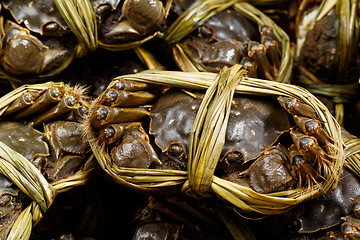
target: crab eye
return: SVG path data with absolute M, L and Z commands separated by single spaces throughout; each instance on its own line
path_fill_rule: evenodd
M 101 18 L 106 17 L 104 16 L 108 15 L 111 10 L 111 6 L 109 4 L 106 4 L 102 5 L 96 8 L 96 16 L 100 17 Z
M 58 23 L 54 22 L 49 22 L 45 24 L 42 27 L 44 34 L 46 34 L 48 36 L 61 36 L 65 31 Z
M 183 155 L 184 153 L 182 146 L 179 144 L 173 144 L 169 147 L 168 154 L 174 157 L 179 157 Z
M 224 159 L 227 163 L 234 162 L 239 162 L 243 159 L 242 155 L 238 152 L 231 152 L 227 154 Z
M 199 27 L 199 31 L 200 35 L 204 37 L 204 38 L 213 37 L 211 36 L 215 35 L 213 31 L 215 31 L 209 27 L 205 25 L 203 25 Z

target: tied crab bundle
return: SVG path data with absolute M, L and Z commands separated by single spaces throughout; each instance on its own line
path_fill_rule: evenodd
M 67 67 L 79 53 L 82 46 L 77 41 L 76 37 L 72 34 L 55 5 L 53 1 L 37 1 L 34 3 L 30 1 L 10 1 L 2 1 L 0 19 L 1 63 L 2 67 L 0 71 L 2 78 L 18 82 L 27 82 L 42 79 L 57 74 Z
M 148 71 L 136 74 L 120 76 L 109 85 L 106 91 L 93 102 L 83 126 L 91 148 L 102 169 L 118 183 L 140 190 L 158 190 L 181 187 L 183 192 L 196 197 L 217 195 L 242 210 L 269 215 L 283 212 L 301 201 L 324 194 L 336 186 L 344 161 L 344 151 L 340 128 L 338 124 L 323 104 L 306 90 L 292 85 L 251 78 L 240 64 L 230 68 L 225 67 L 219 74 L 202 72 L 192 73 L 169 71 Z
M 107 1 L 86 0 L 76 1 L 68 1 L 62 0 L 48 1 L 42 0 L 34 2 L 29 0 L 28 1 L 6 0 L 1 3 L 0 40 L 2 69 L 0 71 L 2 78 L 20 82 L 38 81 L 59 73 L 67 67 L 76 58 L 82 57 L 89 52 L 93 52 L 99 47 L 113 51 L 133 49 L 160 34 L 162 30 L 161 26 L 170 9 L 171 1 L 159 0 L 149 1 L 145 0 Z
M 26 85 L 14 90 L 1 98 L 0 113 L 0 147 L 1 205 L 1 216 L 0 239 L 29 239 L 32 228 L 42 219 L 43 215 L 51 205 L 56 195 L 77 186 L 82 185 L 87 181 L 88 176 L 95 167 L 95 162 L 88 152 L 88 145 L 83 139 L 79 128 L 80 120 L 86 111 L 88 104 L 83 95 L 84 90 L 77 87 L 73 88 L 61 83 L 49 83 L 33 85 Z
M 321 3 L 304 0 L 299 7 L 295 24 L 296 35 L 295 70 L 294 78 L 296 84 L 304 87 L 317 96 L 327 99 L 333 107 L 336 120 L 343 126 L 344 120 L 344 104 L 353 105 L 358 98 L 359 89 L 359 71 L 359 53 L 358 48 L 360 16 L 358 9 L 358 1 L 352 0 L 341 1 L 325 0 L 321 1 Z
M 173 51 L 173 58 L 181 70 L 190 72 L 199 71 L 218 72 L 225 66 L 231 67 L 235 64 L 241 64 L 248 70 L 251 77 L 289 83 L 292 69 L 292 58 L 290 52 L 290 43 L 288 35 L 272 20 L 251 4 L 235 0 L 231 1 L 217 0 L 207 0 L 203 1 L 195 1 L 190 6 L 184 1 L 174 1 L 174 5 L 177 6 L 174 11 L 179 14 L 175 22 L 170 25 L 166 33 L 164 38 L 168 44 L 171 44 Z M 178 9 L 184 9 L 182 12 Z
M 91 40 L 102 48 L 112 51 L 118 51 L 130 49 L 137 47 L 157 36 L 163 31 L 161 25 L 166 18 L 170 9 L 171 4 L 171 0 L 151 0 L 153 1 L 142 0 L 108 1 L 88 0 L 76 1 L 54 0 L 55 3 L 64 19 L 70 28 L 79 39 L 85 39 L 81 42 L 89 42 Z M 82 6 L 86 6 L 85 10 Z

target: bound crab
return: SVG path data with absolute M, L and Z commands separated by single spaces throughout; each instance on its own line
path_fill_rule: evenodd
M 152 38 L 160 32 L 163 31 L 165 18 L 169 9 L 169 1 L 165 0 L 153 0 L 155 1 L 140 0 L 110 1 L 104 1 L 92 0 L 91 3 L 96 14 L 100 46 L 106 49 L 113 50 L 120 50 L 132 48 Z
M 333 166 L 333 141 L 324 128 L 324 124 L 311 106 L 295 98 L 285 97 L 276 98 L 272 97 L 241 95 L 236 94 L 232 102 L 230 114 L 227 126 L 225 143 L 218 162 L 215 174 L 226 179 L 251 188 L 262 194 L 305 186 L 310 187 L 322 181 L 330 175 L 335 173 Z M 188 165 L 190 131 L 203 98 L 203 93 L 191 90 L 182 91 L 175 88 L 167 89 L 154 85 L 141 82 L 130 81 L 125 79 L 141 79 L 141 73 L 117 78 L 108 88 L 93 104 L 84 125 L 87 134 L 93 136 L 92 143 L 102 147 L 103 152 L 97 156 L 99 161 L 107 161 L 107 168 L 115 164 L 119 169 L 136 168 L 169 169 L 186 170 Z M 166 84 L 166 73 L 174 77 L 175 73 L 165 72 L 144 73 L 144 78 L 155 76 Z M 204 78 L 216 75 L 198 73 Z
M 205 71 L 218 72 L 225 66 L 232 66 L 239 63 L 247 69 L 251 77 L 272 80 L 278 80 L 280 66 L 284 63 L 282 58 L 288 51 L 282 46 L 288 44 L 280 41 L 279 36 L 286 40 L 287 36 L 284 32 L 280 32 L 278 27 L 274 31 L 275 24 L 257 9 L 248 4 L 240 3 L 230 3 L 225 1 L 223 5 L 229 7 L 218 9 L 216 14 L 209 10 L 208 14 L 202 14 L 205 8 L 214 9 L 212 1 L 206 1 L 207 3 L 203 5 L 200 1 L 174 1 L 174 14 L 178 15 L 178 19 L 170 26 L 165 39 L 172 43 L 177 43 L 173 50 L 173 57 L 180 68 L 184 71 Z M 182 28 L 182 24 L 193 31 L 185 35 L 179 31 L 187 31 L 186 27 Z M 247 12 L 248 11 L 257 16 L 256 21 L 249 16 Z M 201 12 L 199 16 L 195 16 L 197 11 Z M 215 7 L 221 4 L 214 3 Z
M 92 168 L 90 160 L 86 161 L 89 157 L 87 153 L 87 143 L 82 139 L 79 120 L 83 117 L 87 110 L 87 103 L 84 97 L 84 90 L 78 87 L 72 88 L 61 83 L 48 83 L 19 88 L 1 98 L 0 123 L 0 136 L 1 154 L 5 152 L 12 153 L 10 157 L 19 160 L 23 166 L 27 166 L 29 172 L 23 177 L 22 168 L 14 167 L 20 172 L 6 175 L 14 170 L 10 170 L 4 172 L 2 167 L 1 175 L 10 183 L 3 184 L 0 204 L 1 208 L 9 208 L 13 205 L 14 211 L 2 211 L 3 216 L 0 231 L 3 236 L 7 236 L 8 232 L 25 231 L 20 228 L 15 230 L 11 229 L 17 217 L 13 214 L 17 214 L 26 208 L 32 207 L 25 201 L 22 207 L 21 204 L 26 195 L 34 200 L 40 207 L 43 214 L 50 206 L 57 191 L 64 191 L 74 186 L 83 184 Z M 25 195 L 17 186 L 27 186 L 29 178 L 34 177 L 41 180 L 41 189 L 50 189 L 42 199 L 31 195 L 32 191 L 27 189 Z M 43 216 L 34 214 L 34 225 L 38 222 Z M 74 181 L 64 185 L 57 183 L 66 182 L 69 177 Z M 21 180 L 14 181 L 13 176 L 20 176 Z M 1 155 L 0 158 L 6 159 L 8 155 Z M 12 220 L 11 224 L 6 222 Z M 47 186 L 52 183 L 52 187 Z M 36 184 L 36 181 L 31 184 Z
M 358 216 L 359 188 L 360 184 L 359 177 L 344 167 L 337 188 L 321 197 L 302 202 L 297 206 L 283 214 L 271 217 L 268 221 L 258 223 L 256 227 L 263 228 L 267 233 L 267 237 L 269 233 L 273 239 L 334 239 L 357 239 L 359 226 L 358 221 Z
M 359 75 L 357 71 L 353 71 L 359 67 L 357 47 L 358 37 L 356 26 L 360 16 L 357 11 L 358 7 L 357 4 L 351 4 L 350 1 L 343 5 L 338 3 L 326 1 L 327 7 L 317 1 L 303 1 L 302 5 L 298 10 L 298 18 L 296 24 L 297 40 L 295 57 L 297 58 L 300 72 L 316 84 L 320 85 L 325 83 L 330 84 L 339 84 L 341 85 L 355 83 L 358 81 Z M 301 76 L 299 80 L 301 83 Z
M 75 53 L 75 48 L 77 41 L 75 37 L 67 26 L 60 13 L 57 9 L 53 1 L 17 1 L 7 0 L 2 2 L 0 31 L 1 33 L 0 39 L 1 43 L 1 60 L 4 70 L 8 73 L 14 75 L 51 75 L 61 71 L 72 61 Z
M 171 197 L 157 196 L 152 196 L 148 197 L 148 203 L 139 216 L 140 221 L 134 233 L 133 239 L 143 239 L 144 235 L 158 236 L 159 239 L 213 239 L 232 239 L 232 238 L 222 222 L 217 219 L 219 217 L 214 208 L 207 199 L 195 200 L 182 194 L 175 194 Z

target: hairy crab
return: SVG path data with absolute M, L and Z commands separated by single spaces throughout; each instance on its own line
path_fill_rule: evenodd
M 317 84 L 349 84 L 357 82 L 359 78 L 359 73 L 355 69 L 359 68 L 357 45 L 358 45 L 358 36 L 356 28 L 360 17 L 357 11 L 358 7 L 356 3 L 344 2 L 344 4 L 328 2 L 326 8 L 317 1 L 303 1 L 302 7 L 298 11 L 298 18 L 296 23 L 297 37 L 296 35 L 297 47 L 295 56 L 298 60 L 299 69 L 302 74 L 309 78 Z
M 176 36 L 175 29 L 190 18 L 194 18 L 191 23 L 195 22 L 194 26 L 189 26 L 193 31 L 180 39 L 173 51 L 173 57 L 180 68 L 184 71 L 194 71 L 188 66 L 192 64 L 197 71 L 205 71 L 218 72 L 225 66 L 232 66 L 240 63 L 248 70 L 251 77 L 255 77 L 263 79 L 274 80 L 278 80 L 280 66 L 283 61 L 282 57 L 288 53 L 281 47 L 288 44 L 279 40 L 279 32 L 275 32 L 273 25 L 269 25 L 270 19 L 263 21 L 262 13 L 253 7 L 242 3 L 232 6 L 225 2 L 223 4 L 229 7 L 221 11 L 217 10 L 217 14 L 210 13 L 199 16 L 193 16 L 189 13 L 200 5 L 204 8 L 214 7 L 211 1 L 204 6 L 198 1 L 174 1 L 173 14 L 179 17 L 169 28 L 167 39 L 172 44 L 172 35 Z M 253 15 L 261 14 L 255 21 L 246 12 L 241 9 L 246 6 Z M 287 36 L 281 36 L 284 40 Z M 191 64 L 186 62 L 188 58 Z M 203 9 L 198 9 L 199 11 L 203 11 Z
M 218 220 L 218 215 L 214 207 L 210 202 L 205 199 L 199 200 L 200 199 L 195 200 L 184 195 L 177 194 L 170 197 L 158 196 L 150 196 L 146 207 L 141 212 L 139 217 L 140 221 L 135 231 L 133 239 L 139 240 L 145 238 L 150 235 L 154 239 L 232 239 L 232 238 L 222 222 Z
M 332 153 L 334 149 L 333 142 L 313 108 L 295 98 L 279 97 L 239 95 L 236 94 L 232 102 L 224 146 L 216 168 L 216 175 L 246 187 L 250 187 L 255 191 L 262 194 L 305 186 L 310 188 L 329 175 L 334 174 Z M 188 164 L 190 131 L 203 97 L 202 93 L 197 91 L 162 88 L 158 86 L 141 82 L 125 80 L 120 77 L 112 83 L 104 93 L 93 103 L 88 116 L 84 124 L 85 134 L 94 136 L 90 143 L 101 147 L 107 156 L 97 155 L 98 161 L 105 160 L 108 166 L 115 165 L 121 169 L 139 168 L 187 170 Z
M 92 5 L 97 19 L 100 46 L 111 50 L 131 48 L 144 42 L 155 36 L 162 29 L 161 25 L 165 19 L 168 10 L 167 9 L 168 1 L 158 0 L 146 1 L 148 0 L 127 0 L 123 1 L 95 0 L 90 0 Z M 132 42 L 136 45 L 131 44 Z
M 53 1 L 26 1 L 6 0 L 2 2 L 1 18 L 2 18 L 0 27 L 1 37 L 0 36 L 1 46 L 1 60 L 3 68 L 9 73 L 15 75 L 51 75 L 60 71 L 66 67 L 74 57 L 77 40 L 65 23 L 60 13 L 57 9 Z
M 274 228 L 273 234 L 279 238 L 293 238 L 303 236 L 318 236 L 329 230 L 333 231 L 341 228 L 345 236 L 347 231 L 351 236 L 351 222 L 356 223 L 353 216 L 350 216 L 358 200 L 358 196 L 360 192 L 359 188 L 360 184 L 359 177 L 346 168 L 344 168 L 339 182 L 337 188 L 321 197 L 300 203 L 298 206 L 277 217 L 277 227 L 273 226 Z M 356 229 L 355 225 L 353 229 Z
M 47 192 L 47 205 L 41 205 L 41 211 L 44 212 L 50 206 L 57 191 L 62 191 L 85 182 L 81 178 L 87 177 L 86 173 L 78 178 L 73 178 L 74 182 L 66 186 L 56 186 L 58 182 L 63 182 L 79 173 L 90 170 L 89 165 L 85 166 L 88 157 L 87 150 L 87 143 L 82 139 L 79 120 L 83 117 L 87 110 L 87 104 L 83 94 L 84 90 L 80 88 L 73 88 L 61 83 L 49 83 L 47 84 L 41 84 L 30 87 L 23 87 L 8 94 L 1 98 L 2 104 L 0 118 L 0 142 L 3 149 L 9 149 L 5 151 L 15 151 L 11 157 L 20 159 L 16 161 L 27 161 L 31 163 L 27 168 L 29 168 L 27 175 L 23 176 L 20 182 L 16 182 L 12 179 L 13 175 L 7 175 L 12 170 L 1 171 L 1 176 L 5 176 L 11 180 L 9 184 L 5 184 L 2 189 L 5 193 L 9 192 L 8 188 L 11 188 L 13 192 L 20 190 L 17 186 L 23 186 L 21 181 L 25 180 L 34 174 L 39 179 L 43 179 L 41 184 L 47 185 L 52 184 L 51 191 Z M 3 194 L 1 200 L 1 207 L 7 206 L 10 202 L 17 203 L 14 200 L 18 194 L 24 200 L 25 194 L 21 193 L 11 195 L 7 194 Z M 1 220 L 5 221 L 12 218 L 14 223 L 17 218 L 13 218 L 11 212 Z M 5 237 L 12 227 L 6 228 L 2 226 L 1 229 Z M 34 224 L 41 219 L 41 216 L 34 215 Z M 36 196 L 30 196 L 28 191 L 26 194 L 40 205 L 36 200 Z M 23 172 L 13 173 L 20 177 Z M 29 206 L 25 205 L 20 211 Z M 0 156 L 5 159 L 7 156 Z

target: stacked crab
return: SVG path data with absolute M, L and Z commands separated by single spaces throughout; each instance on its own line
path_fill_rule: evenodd
M 143 239 L 147 236 L 157 239 L 194 239 L 223 238 L 248 239 L 270 237 L 276 239 L 358 239 L 360 234 L 358 213 L 360 164 L 358 137 L 346 134 L 341 125 L 350 122 L 342 110 L 358 99 L 358 83 L 352 83 L 360 74 L 357 54 L 353 54 L 358 46 L 359 4 L 355 1 L 301 1 L 253 1 L 249 3 L 236 0 L 135 0 L 27 1 L 5 0 L 0 3 L 1 81 L 0 104 L 0 239 L 9 239 L 66 239 L 89 237 L 100 239 L 113 238 L 120 228 L 124 238 Z M 82 225 L 75 228 L 66 222 L 71 214 Z M 330 104 L 321 95 L 332 96 Z M 118 204 L 108 204 L 110 195 Z M 306 37 L 302 36 L 303 28 L 307 31 Z

